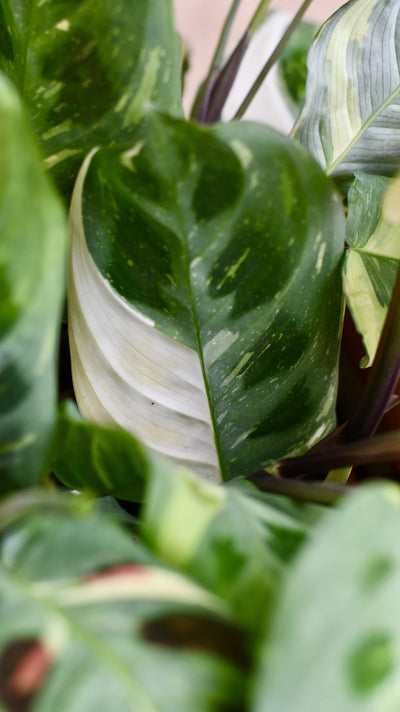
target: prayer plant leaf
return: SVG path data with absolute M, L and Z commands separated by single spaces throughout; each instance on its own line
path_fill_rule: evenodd
M 379 174 L 390 174 L 400 167 L 400 69 L 399 65 L 400 49 L 400 0 L 352 0 L 339 9 L 319 31 L 310 51 L 308 59 L 308 73 L 305 105 L 294 130 L 294 137 L 304 145 L 328 173 L 339 177 L 351 175 L 357 169 Z
M 184 571 L 204 586 L 230 603 L 239 622 L 258 634 L 262 622 L 270 617 L 273 605 L 289 562 L 305 538 L 307 527 L 297 513 L 281 510 L 274 498 L 262 497 L 250 483 L 238 482 L 225 487 L 203 481 L 183 469 L 170 474 L 158 472 L 151 477 L 142 516 L 144 537 L 161 558 Z
M 171 0 L 101 0 L 62 0 L 0 0 L 0 68 L 10 76 L 20 92 L 40 142 L 46 165 L 51 171 L 62 191 L 68 195 L 85 154 L 94 146 L 122 142 L 130 135 L 132 126 L 140 118 L 144 105 L 150 101 L 166 111 L 181 113 L 181 49 L 174 25 Z
M 370 365 L 374 358 L 388 309 L 400 262 L 400 224 L 388 225 L 382 214 L 382 201 L 391 182 L 389 178 L 364 174 L 358 171 L 348 194 L 348 204 L 349 208 L 346 240 L 349 246 L 344 265 L 344 287 L 348 304 L 357 329 L 363 338 L 367 354 L 365 365 Z
M 400 671 L 400 624 L 397 612 L 400 581 L 400 496 L 398 487 L 389 484 L 369 486 L 346 498 L 337 510 L 332 510 L 314 530 L 312 539 L 303 549 L 292 568 L 287 587 L 280 600 L 272 628 L 267 630 L 255 687 L 255 698 L 250 708 L 252 712 L 338 712 L 369 712 L 397 709 L 400 703 L 399 677 Z
M 336 369 L 342 313 L 341 263 L 344 239 L 344 220 L 341 205 L 331 185 L 315 162 L 291 141 L 264 126 L 239 122 L 207 129 L 151 111 L 136 131 L 136 141 L 129 151 L 102 150 L 87 158 L 78 179 L 71 209 L 72 243 L 69 285 L 69 321 L 74 383 L 79 407 L 85 418 L 104 424 L 117 423 L 137 435 L 149 447 L 213 481 L 251 473 L 291 452 L 303 451 L 333 427 L 336 389 Z
M 0 704 L 6 709 L 33 709 L 37 712 L 77 712 L 121 710 L 136 712 L 174 712 L 178 709 L 211 712 L 227 709 L 239 712 L 244 704 L 246 652 L 242 634 L 232 622 L 228 605 L 181 575 L 164 568 L 125 532 L 107 517 L 88 512 L 54 511 L 48 509 L 25 519 L 4 534 L 0 552 Z
M 19 98 L 7 79 L 0 73 L 0 145 L 1 161 L 0 184 L 0 468 L 0 493 L 35 484 L 43 473 L 47 463 L 49 444 L 56 416 L 56 355 L 60 313 L 64 290 L 66 220 L 59 200 L 44 174 L 31 132 L 23 114 Z

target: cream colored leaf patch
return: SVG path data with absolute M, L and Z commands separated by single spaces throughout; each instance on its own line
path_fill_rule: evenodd
M 93 153 L 84 162 L 74 193 L 71 210 L 71 252 L 69 276 L 69 324 L 74 386 L 78 405 L 84 417 L 97 423 L 121 426 L 139 438 L 149 447 L 180 465 L 188 466 L 202 477 L 214 481 L 221 479 L 209 408 L 199 356 L 196 352 L 158 331 L 151 320 L 144 316 L 121 297 L 100 273 L 88 250 L 83 230 L 81 211 L 82 188 Z

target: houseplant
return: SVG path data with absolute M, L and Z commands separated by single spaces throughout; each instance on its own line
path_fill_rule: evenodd
M 0 92 L 1 194 L 1 438 L 0 709 L 72 710 L 322 710 L 395 709 L 398 705 L 399 634 L 397 628 L 399 492 L 395 484 L 344 486 L 354 465 L 353 480 L 372 475 L 371 463 L 395 463 L 400 451 L 397 431 L 374 435 L 386 410 L 398 402 L 393 394 L 399 366 L 398 301 L 399 226 L 392 209 L 397 189 L 390 177 L 399 169 L 398 110 L 400 87 L 398 60 L 400 0 L 350 0 L 319 30 L 309 53 L 305 103 L 289 139 L 258 123 L 217 121 L 250 41 L 263 26 L 268 5 L 264 0 L 231 57 L 225 60 L 222 41 L 194 108 L 195 122 L 184 120 L 181 107 L 181 52 L 170 1 L 71 2 L 0 2 L 1 78 Z M 63 371 L 58 412 L 55 368 L 65 292 L 66 208 L 70 208 L 68 317 L 77 409 Z M 364 342 L 370 370 L 366 385 L 346 361 L 338 374 L 345 297 Z M 301 85 L 287 68 L 303 68 L 300 36 L 292 36 L 292 55 L 286 45 L 286 101 L 300 100 Z M 61 339 L 61 365 L 66 366 L 65 339 Z M 235 0 L 225 31 L 239 3 Z

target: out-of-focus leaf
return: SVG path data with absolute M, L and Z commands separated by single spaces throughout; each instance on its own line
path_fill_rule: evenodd
M 347 252 L 344 267 L 344 287 L 348 304 L 358 331 L 362 335 L 367 354 L 365 365 L 370 365 L 374 358 L 388 309 L 400 262 L 400 224 L 389 225 L 382 215 L 382 200 L 390 184 L 390 179 L 379 176 L 374 176 L 357 172 L 355 180 L 350 189 L 348 197 L 349 212 L 348 216 L 346 240 L 350 248 Z
M 400 47 L 400 0 L 351 0 L 336 12 L 319 32 L 309 54 L 306 99 L 305 107 L 294 129 L 294 137 L 304 145 L 328 173 L 337 176 L 346 176 L 359 169 L 369 172 L 386 175 L 392 173 L 400 167 L 400 69 L 399 65 Z
M 400 493 L 395 485 L 367 487 L 348 497 L 337 511 L 332 510 L 314 530 L 312 539 L 295 562 L 287 588 L 282 597 L 272 631 L 268 631 L 261 652 L 261 660 L 251 712 L 338 712 L 374 712 L 395 709 L 400 705 L 399 679 L 400 669 L 400 625 L 397 613 L 400 584 Z
M 53 513 L 49 511 L 27 519 L 7 533 L 1 548 L 0 579 L 0 700 L 5 709 L 33 708 L 38 712 L 76 712 L 122 710 L 136 712 L 174 712 L 178 709 L 217 712 L 223 709 L 242 711 L 245 686 L 246 648 L 241 632 L 230 622 L 229 608 L 224 602 L 178 574 L 151 563 L 152 555 L 148 555 L 108 518 L 94 514 Z
M 385 193 L 382 206 L 382 211 L 384 219 L 391 225 L 396 225 L 400 223 L 400 173 L 392 180 Z
M 313 26 L 307 23 L 301 23 L 290 39 L 280 59 L 270 72 L 244 115 L 245 119 L 265 123 L 286 134 L 292 129 L 296 117 L 302 107 L 304 102 L 306 71 L 306 58 L 315 30 Z M 251 39 L 237 76 L 224 107 L 222 116 L 226 122 L 233 117 L 269 57 L 285 32 L 292 18 L 288 13 L 275 11 L 268 14 L 262 23 L 258 26 Z
M 83 420 L 74 403 L 67 401 L 60 406 L 57 437 L 53 450 L 52 468 L 57 477 L 69 488 L 80 490 L 90 490 L 100 496 L 107 495 L 133 501 L 141 501 L 149 475 L 158 470 L 170 469 L 171 465 L 156 457 L 127 431 L 120 428 L 106 428 Z
M 341 327 L 342 295 L 340 271 L 344 240 L 344 220 L 340 203 L 330 183 L 315 163 L 288 139 L 263 126 L 241 122 L 210 128 L 199 127 L 151 111 L 138 129 L 134 145 L 129 152 L 101 151 L 86 160 L 77 182 L 72 209 L 72 253 L 69 284 L 70 336 L 75 391 L 80 409 L 86 418 L 104 424 L 116 423 L 136 434 L 147 446 L 215 481 L 249 473 L 292 452 L 304 451 L 333 427 L 334 419 L 337 358 Z
M 0 66 L 14 81 L 21 94 L 42 147 L 46 163 L 63 192 L 69 193 L 83 157 L 94 146 L 112 143 L 123 143 L 142 114 L 145 105 L 149 100 L 167 111 L 181 113 L 180 44 L 174 26 L 171 0 L 80 0 L 0 0 Z
M 228 488 L 203 482 L 187 471 L 182 470 L 174 472 L 174 477 L 159 474 L 151 478 L 143 515 L 143 524 L 145 536 L 157 554 L 170 563 L 183 569 L 208 589 L 219 595 L 231 604 L 239 621 L 259 632 L 262 622 L 270 617 L 273 604 L 289 561 L 304 539 L 307 529 L 303 521 L 292 512 L 286 512 L 261 495 L 248 483 L 232 483 Z
M 66 224 L 61 205 L 43 172 L 39 158 L 17 94 L 8 81 L 0 75 L 0 148 L 1 160 L 0 183 L 0 493 L 34 484 L 44 472 L 47 462 L 48 450 L 56 415 L 56 357 L 58 325 L 64 291 Z

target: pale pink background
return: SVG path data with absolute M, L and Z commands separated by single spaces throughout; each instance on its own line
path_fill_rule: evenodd
M 233 0 L 174 0 L 178 28 L 190 52 L 191 60 L 191 68 L 186 80 L 185 99 L 186 110 L 190 106 L 195 89 L 203 78 L 213 53 L 218 35 Z M 344 4 L 345 0 L 314 0 L 307 13 L 306 17 L 311 20 L 320 23 L 329 17 L 333 12 Z M 240 31 L 243 30 L 259 3 L 259 0 L 242 0 L 242 5 L 232 34 L 237 37 Z M 271 3 L 271 8 L 278 8 L 288 11 L 295 11 L 301 6 L 301 0 L 276 0 Z

